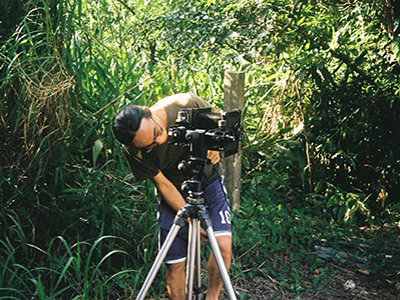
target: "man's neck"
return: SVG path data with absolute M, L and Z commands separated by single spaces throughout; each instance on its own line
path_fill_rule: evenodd
M 152 117 L 156 119 L 156 122 L 159 122 L 165 128 L 167 128 L 167 115 L 164 108 L 162 107 L 160 108 L 155 108 L 157 109 L 151 108 L 150 108 L 152 115 Z

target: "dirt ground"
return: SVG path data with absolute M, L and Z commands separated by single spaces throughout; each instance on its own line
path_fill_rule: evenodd
M 242 279 L 238 280 L 232 279 L 232 283 L 237 292 L 245 295 L 244 299 L 253 300 L 268 300 L 272 299 L 289 300 L 306 300 L 310 299 L 317 300 L 348 299 L 379 300 L 391 300 L 400 299 L 400 295 L 399 286 L 396 280 L 385 278 L 379 278 L 354 270 L 331 264 L 332 267 L 337 268 L 338 272 L 330 277 L 325 279 L 323 285 L 317 287 L 313 286 L 311 281 L 306 281 L 302 283 L 302 290 L 298 294 L 281 287 L 277 281 L 272 278 L 257 277 L 250 279 Z
M 237 295 L 237 300 L 336 300 L 340 299 L 345 300 L 400 300 L 400 276 L 394 277 L 374 276 L 363 270 L 359 270 L 351 266 L 340 265 L 333 262 L 326 262 L 333 271 L 331 275 L 326 275 L 320 280 L 321 284 L 313 284 L 315 277 L 319 274 L 310 274 L 306 267 L 301 267 L 297 266 L 297 272 L 301 272 L 306 279 L 300 282 L 301 290 L 296 293 L 284 287 L 276 280 L 270 276 L 264 277 L 257 277 L 252 278 L 245 276 L 240 278 L 230 277 L 232 284 Z M 222 293 L 219 300 L 229 300 L 227 293 Z M 167 294 L 165 295 L 163 300 L 168 300 Z M 157 299 L 147 299 L 151 300 Z

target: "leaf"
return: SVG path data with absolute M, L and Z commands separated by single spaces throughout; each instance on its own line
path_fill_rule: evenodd
M 360 269 L 357 271 L 365 275 L 370 275 L 370 272 L 368 270 L 364 269 Z
M 103 147 L 103 143 L 99 139 L 95 141 L 93 148 L 93 165 L 96 166 L 96 162 L 99 155 Z
M 396 37 L 392 42 L 391 44 L 393 53 L 395 57 L 399 62 L 400 60 L 400 38 L 398 37 Z

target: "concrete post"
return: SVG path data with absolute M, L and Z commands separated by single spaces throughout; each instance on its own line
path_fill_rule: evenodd
M 244 103 L 244 96 L 245 76 L 245 72 L 226 71 L 224 81 L 224 111 L 230 111 L 234 109 L 240 109 L 243 113 Z M 223 163 L 225 170 L 225 180 L 231 202 L 232 209 L 235 211 L 240 208 L 240 188 L 241 170 L 242 150 L 239 145 L 239 152 L 236 154 L 223 159 Z

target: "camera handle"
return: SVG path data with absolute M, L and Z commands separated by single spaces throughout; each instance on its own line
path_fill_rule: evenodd
M 196 299 L 200 299 L 201 279 L 200 270 L 201 266 L 200 251 L 200 224 L 205 230 L 218 267 L 220 272 L 221 277 L 230 300 L 237 300 L 236 295 L 232 285 L 217 241 L 213 230 L 210 216 L 204 204 L 203 192 L 201 188 L 201 180 L 197 180 L 197 177 L 201 177 L 201 172 L 198 172 L 189 182 L 189 195 L 186 199 L 186 204 L 178 211 L 168 234 L 154 262 L 136 299 L 143 300 L 150 287 L 180 228 L 186 224 L 186 220 L 190 217 L 189 230 L 189 234 L 188 253 L 186 269 L 186 300 Z M 196 280 L 196 286 L 193 285 Z

